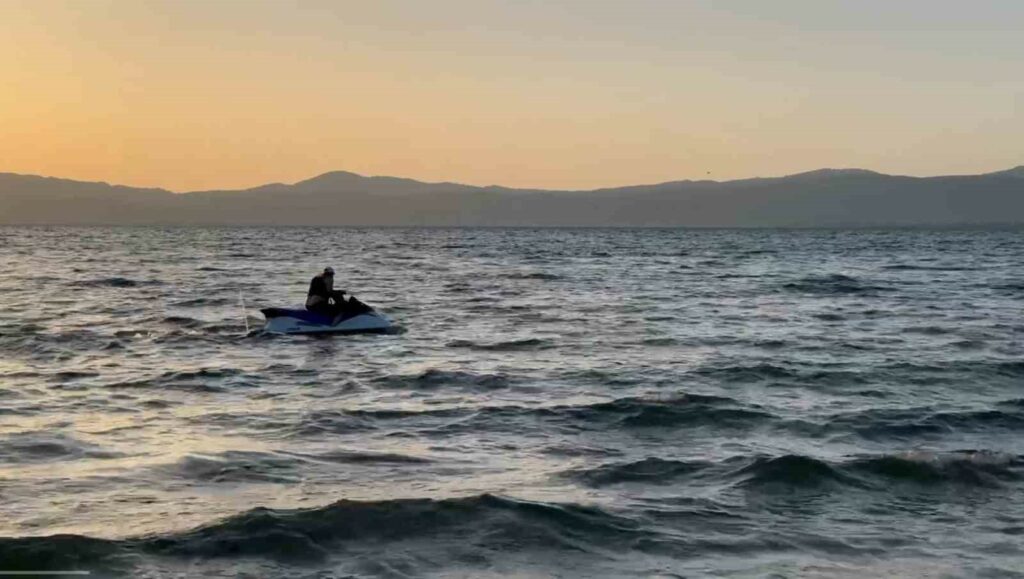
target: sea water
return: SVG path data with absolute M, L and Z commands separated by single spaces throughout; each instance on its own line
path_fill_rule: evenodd
M 88 571 L 94 576 L 207 577 L 862 577 L 869 576 L 1024 577 L 1024 235 L 1019 231 L 841 231 L 580 229 L 50 228 L 0 228 L 0 570 Z M 258 308 L 301 305 L 310 277 L 329 264 L 337 270 L 336 288 L 347 290 L 403 327 L 392 335 L 329 337 L 264 335 Z

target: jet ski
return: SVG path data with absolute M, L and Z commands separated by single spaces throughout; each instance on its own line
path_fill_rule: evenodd
M 328 333 L 345 334 L 368 333 L 387 333 L 395 330 L 392 322 L 369 306 L 364 306 L 357 311 L 343 312 L 333 317 L 324 314 L 303 309 L 275 308 L 266 308 L 261 310 L 266 319 L 264 330 L 271 333 L 288 334 L 324 334 Z

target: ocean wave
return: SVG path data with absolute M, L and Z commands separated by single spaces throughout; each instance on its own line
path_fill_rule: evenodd
M 843 433 L 852 432 L 867 440 L 878 440 L 927 438 L 971 431 L 977 432 L 994 431 L 1024 431 L 1024 408 L 949 410 L 939 410 L 929 407 L 911 408 L 883 408 L 831 415 L 825 419 L 821 430 L 832 433 Z
M 118 458 L 125 455 L 74 438 L 65 434 L 40 431 L 30 431 L 8 435 L 0 438 L 0 463 L 24 464 L 85 459 L 105 459 Z
M 834 484 L 850 486 L 863 486 L 860 481 L 825 461 L 802 455 L 782 455 L 784 456 L 757 458 L 729 475 L 741 487 L 749 489 L 770 490 L 779 487 L 790 489 L 796 487 L 818 487 Z
M 512 404 L 471 407 L 455 406 L 416 408 L 355 408 L 343 410 L 320 410 L 306 413 L 284 427 L 294 436 L 307 436 L 325 433 L 343 433 L 393 428 L 398 421 L 401 427 L 427 435 L 449 435 L 462 432 L 521 431 L 532 423 L 545 422 L 556 424 L 562 428 L 585 430 L 665 428 L 700 428 L 746 430 L 780 421 L 778 417 L 762 409 L 741 404 L 729 398 L 685 394 L 666 398 L 625 398 L 589 404 L 538 406 Z
M 930 266 L 911 264 L 894 264 L 885 266 L 882 269 L 898 271 L 948 271 L 952 272 L 965 271 L 976 271 L 983 268 L 959 266 Z
M 27 325 L 16 330 L 0 333 L 0 348 L 6 356 L 43 362 L 51 364 L 68 360 L 83 352 L 104 349 L 110 342 L 109 336 L 89 330 L 72 329 L 54 332 L 47 332 L 33 325 Z
M 873 295 L 883 291 L 888 291 L 892 288 L 868 284 L 856 278 L 839 274 L 831 274 L 822 276 L 808 276 L 801 279 L 783 284 L 782 288 L 792 292 L 827 296 L 852 295 Z
M 679 345 L 679 341 L 670 337 L 649 337 L 644 339 L 640 342 L 645 346 L 660 347 Z
M 376 380 L 376 384 L 384 388 L 423 389 L 446 387 L 467 387 L 475 389 L 488 390 L 507 388 L 512 382 L 511 377 L 505 374 L 478 374 L 462 371 L 454 371 L 431 368 L 416 374 L 410 375 L 389 374 Z
M 409 455 L 345 449 L 336 449 L 317 453 L 242 451 L 238 450 L 209 455 L 189 454 L 173 463 L 152 468 L 161 475 L 207 483 L 294 483 L 300 481 L 307 469 L 314 465 L 420 465 L 432 463 L 431 459 Z
M 131 548 L 126 542 L 108 540 L 76 535 L 65 534 L 40 537 L 0 537 L 0 560 L 5 571 L 22 573 L 28 577 L 30 571 L 54 572 L 69 570 L 87 571 L 100 576 L 123 576 L 130 570 L 129 559 Z
M 734 400 L 724 397 L 685 394 L 662 398 L 623 398 L 608 402 L 578 407 L 556 407 L 555 412 L 589 423 L 606 423 L 632 428 L 671 427 L 710 427 L 718 429 L 742 429 L 751 428 L 778 419 L 774 415 L 760 408 L 741 404 Z
M 64 381 L 75 380 L 85 378 L 93 378 L 99 376 L 101 373 L 91 370 L 62 370 L 49 375 L 51 379 L 57 381 Z
M 304 413 L 297 421 L 280 425 L 288 436 L 302 438 L 327 434 L 343 434 L 369 431 L 378 428 L 373 419 L 380 417 L 350 411 L 330 410 L 314 410 Z M 274 428 L 273 424 L 264 426 L 268 428 Z M 249 422 L 248 418 L 243 418 L 245 424 Z
M 185 316 L 167 316 L 161 320 L 162 323 L 187 328 L 196 328 L 204 323 L 200 320 Z
M 561 275 L 543 272 L 515 272 L 503 276 L 508 279 L 527 280 L 532 280 L 553 281 L 563 279 Z
M 954 329 L 938 326 L 931 325 L 929 326 L 911 326 L 900 329 L 902 333 L 913 333 L 925 335 L 941 335 L 953 333 Z
M 849 370 L 842 367 L 831 367 L 824 365 L 788 366 L 777 363 L 761 363 L 759 364 L 740 364 L 728 366 L 701 367 L 693 371 L 694 375 L 701 376 L 725 383 L 754 383 L 775 382 L 787 385 L 813 387 L 836 387 L 868 384 L 872 381 L 871 375 L 860 371 Z M 773 345 L 777 348 L 786 346 Z
M 779 457 L 758 459 L 734 474 L 739 486 L 769 491 L 773 487 L 819 487 L 832 485 L 868 489 L 873 491 L 888 490 L 895 483 L 906 483 L 920 486 L 951 485 L 973 487 L 999 487 L 1004 483 L 1020 481 L 1024 475 L 1024 461 L 1021 457 L 985 452 L 961 452 L 948 454 L 916 453 L 855 457 L 846 461 L 830 462 L 800 455 L 787 455 Z
M 339 501 L 324 507 L 294 510 L 257 508 L 190 531 L 117 540 L 106 540 L 74 535 L 15 538 L 0 538 L 0 558 L 8 570 L 95 569 L 119 569 L 124 573 L 140 555 L 190 561 L 220 559 L 254 558 L 289 563 L 322 563 L 336 553 L 341 555 L 348 546 L 385 544 L 411 540 L 429 540 L 439 548 L 471 541 L 475 552 L 579 552 L 623 549 L 635 541 L 657 535 L 638 521 L 597 508 L 570 503 L 531 502 L 488 494 L 448 499 L 399 499 L 375 501 Z
M 469 293 L 474 289 L 472 285 L 466 282 L 451 282 L 444 284 L 444 290 L 448 292 L 458 294 Z
M 973 340 L 970 339 L 966 340 L 957 340 L 950 343 L 950 346 L 963 350 L 975 350 L 984 349 L 987 344 L 985 340 Z
M 228 379 L 241 375 L 243 371 L 233 368 L 201 368 L 193 370 L 169 371 L 154 377 L 115 382 L 107 385 L 108 388 L 117 389 L 144 388 L 157 388 L 209 393 L 225 391 L 222 383 Z
M 825 364 L 767 363 L 703 366 L 692 370 L 691 374 L 724 383 L 754 383 L 771 381 L 790 386 L 819 387 L 836 387 L 892 383 L 933 385 L 940 382 L 952 383 L 985 380 L 991 383 L 1001 382 L 1010 384 L 1024 376 L 1024 362 L 1007 360 L 957 360 L 946 362 L 920 363 L 901 362 L 871 366 L 861 366 L 853 369 L 842 363 Z M 922 328 L 913 332 L 943 336 L 945 330 Z
M 572 470 L 560 474 L 592 487 L 600 487 L 622 484 L 643 484 L 652 485 L 685 484 L 690 488 L 698 488 L 702 486 L 750 488 L 771 487 L 808 487 L 834 483 L 863 486 L 861 482 L 842 472 L 840 468 L 809 456 L 797 455 L 784 455 L 775 457 L 759 456 L 746 457 L 738 456 L 719 461 L 699 460 L 677 460 L 652 457 L 637 461 L 605 464 L 597 467 Z
M 203 327 L 199 326 L 193 328 L 183 327 L 174 328 L 168 331 L 146 333 L 146 337 L 150 339 L 152 343 L 164 346 L 186 347 L 191 346 L 197 346 L 204 343 L 215 343 L 220 335 L 213 333 L 207 333 Z
M 674 460 L 650 457 L 638 461 L 606 464 L 591 468 L 576 469 L 561 473 L 562 476 L 576 480 L 590 487 L 601 487 L 624 483 L 668 484 L 677 482 L 681 479 L 690 479 L 716 466 L 710 461 Z
M 1005 283 L 992 286 L 992 289 L 1001 295 L 1011 296 L 1015 297 L 1020 296 L 1024 296 L 1024 282 L 1013 282 L 1009 283 Z
M 237 298 L 207 297 L 198 297 L 171 302 L 170 305 L 177 307 L 207 307 L 214 306 L 235 305 L 239 303 Z
M 234 323 L 208 323 L 202 326 L 202 332 L 210 336 L 241 335 L 246 335 L 260 334 L 264 333 L 260 327 L 261 322 L 255 320 L 250 317 L 250 334 L 245 334 L 245 326 L 244 322 Z M 253 329 L 253 325 L 258 326 Z
M 679 394 L 656 398 L 629 397 L 583 405 L 567 405 L 533 408 L 516 407 L 499 409 L 504 413 L 529 414 L 542 419 L 557 420 L 568 426 L 585 429 L 616 427 L 629 428 L 648 428 L 707 427 L 719 429 L 741 429 L 752 428 L 775 419 L 773 415 L 757 407 L 748 406 L 726 397 L 689 394 Z
M 241 431 L 255 432 L 267 437 L 289 436 L 296 427 L 296 423 L 286 415 L 275 413 L 255 413 L 242 411 L 209 412 L 195 415 L 185 418 L 186 423 L 192 425 L 200 425 L 204 428 L 215 428 L 234 433 Z
M 904 362 L 880 366 L 877 371 L 884 376 L 897 376 L 906 381 L 911 382 L 933 383 L 938 379 L 944 379 L 948 381 L 977 380 L 984 378 L 988 379 L 999 378 L 1015 378 L 1024 377 L 1024 362 L 1020 361 L 1000 360 L 958 360 L 947 362 L 937 362 L 928 364 Z
M 578 382 L 582 382 L 592 385 L 606 387 L 619 387 L 645 383 L 645 380 L 641 374 L 627 367 L 613 370 L 609 369 L 587 368 L 566 368 L 553 374 L 554 378 Z
M 70 284 L 74 287 L 81 287 L 85 288 L 92 287 L 129 288 L 147 286 L 153 286 L 164 285 L 164 282 L 157 280 L 137 280 L 121 277 L 107 277 L 94 279 L 74 281 Z
M 297 471 L 299 462 L 296 458 L 284 457 L 269 453 L 237 451 L 229 451 L 216 455 L 187 455 L 171 465 L 156 467 L 156 470 L 165 476 L 210 483 L 294 483 L 302 480 Z
M 1024 376 L 1024 361 L 1016 361 L 1012 362 L 1006 361 L 986 365 L 996 373 L 1002 375 L 1016 377 Z
M 176 343 L 176 342 L 201 340 L 207 337 L 216 337 L 228 334 L 244 334 L 245 330 L 244 319 L 237 322 L 206 321 L 188 316 L 172 315 L 153 320 L 161 324 L 174 328 L 169 331 L 164 331 L 156 334 L 155 341 L 159 343 Z M 260 321 L 254 318 L 250 318 L 250 324 L 258 329 L 261 325 Z
M 739 382 L 756 381 L 770 379 L 786 379 L 799 377 L 799 372 L 774 364 L 762 363 L 754 365 L 739 365 L 719 367 L 705 367 L 695 370 L 696 374 L 720 379 L 729 382 Z
M 297 457 L 307 461 L 342 464 L 381 464 L 404 465 L 418 465 L 434 463 L 434 461 L 428 458 L 403 454 L 375 452 L 360 450 L 336 449 L 318 453 L 281 453 L 291 456 Z
M 536 338 L 527 338 L 523 339 L 496 342 L 492 343 L 479 343 L 468 340 L 455 340 L 447 343 L 446 346 L 452 348 L 464 348 L 482 351 L 493 351 L 498 352 L 528 350 L 539 350 L 551 348 L 555 346 L 548 340 Z
M 111 340 L 101 349 L 108 351 L 122 350 L 127 347 L 121 342 L 117 340 Z
M 999 487 L 1006 483 L 1013 483 L 1024 480 L 1024 457 L 984 451 L 961 451 L 953 453 L 929 453 L 921 452 L 856 459 L 846 465 L 847 469 L 860 474 L 879 477 L 891 481 L 900 481 L 927 485 L 950 484 L 985 487 Z
M 565 471 L 560 475 L 594 488 L 623 484 L 665 485 L 682 483 L 691 488 L 704 486 L 741 488 L 750 491 L 785 491 L 802 488 L 841 488 L 860 489 L 875 492 L 891 490 L 893 484 L 907 484 L 926 487 L 942 485 L 994 488 L 1024 481 L 1024 457 L 984 451 L 959 451 L 947 453 L 907 453 L 855 456 L 833 461 L 796 454 L 776 456 L 737 456 L 719 461 L 697 460 L 679 460 L 650 457 L 638 461 L 606 463 L 598 466 Z

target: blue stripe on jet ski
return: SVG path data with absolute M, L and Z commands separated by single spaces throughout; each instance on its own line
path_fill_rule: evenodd
M 321 325 L 330 326 L 332 322 L 332 318 L 321 314 L 303 309 L 271 308 L 261 310 L 268 320 L 275 317 L 291 317 L 309 323 Z

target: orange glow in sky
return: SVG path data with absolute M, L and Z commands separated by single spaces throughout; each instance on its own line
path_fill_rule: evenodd
M 588 188 L 708 177 L 722 179 L 785 174 L 823 167 L 860 167 L 898 174 L 977 173 L 1024 164 L 1024 28 L 1024 3 L 1007 1 L 952 2 L 939 0 L 891 2 L 608 0 L 525 2 L 470 0 L 342 2 L 178 1 L 3 1 L 0 10 L 0 170 L 186 191 L 296 181 L 335 169 L 424 180 L 555 188 Z

